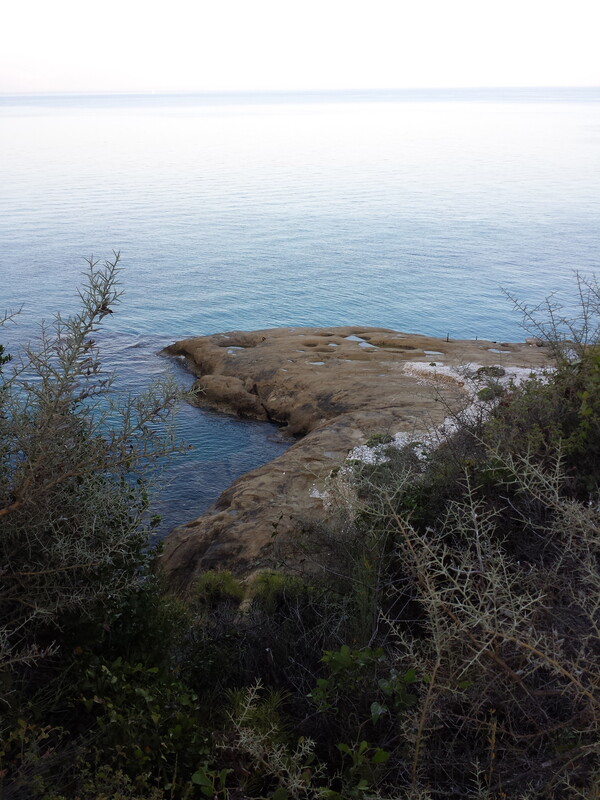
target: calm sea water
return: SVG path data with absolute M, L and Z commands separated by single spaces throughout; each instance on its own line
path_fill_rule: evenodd
M 120 388 L 136 391 L 151 377 L 176 368 L 154 354 L 177 338 L 226 330 L 289 325 L 373 324 L 436 335 L 514 340 L 524 337 L 501 287 L 532 303 L 554 290 L 568 292 L 574 270 L 597 271 L 600 246 L 600 90 L 478 90 L 280 95 L 44 97 L 0 97 L 0 307 L 24 307 L 18 325 L 0 332 L 9 349 L 34 335 L 36 322 L 56 310 L 75 308 L 75 290 L 86 255 L 108 256 L 114 248 L 122 253 L 124 300 L 101 335 L 106 364 L 117 370 Z M 285 446 L 270 426 L 246 423 L 184 407 L 179 414 L 179 430 L 195 449 L 169 469 L 163 498 L 164 528 L 198 515 L 239 474 L 271 458 Z

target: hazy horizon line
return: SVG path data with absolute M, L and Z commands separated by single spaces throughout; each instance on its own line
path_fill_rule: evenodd
M 570 85 L 554 84 L 533 84 L 531 85 L 494 85 L 399 87 L 341 88 L 267 89 L 208 89 L 186 90 L 130 90 L 72 91 L 44 91 L 40 90 L 24 91 L 0 91 L 0 97 L 91 97 L 114 96 L 184 96 L 207 95 L 272 95 L 317 94 L 369 94 L 401 92 L 475 91 L 538 90 L 600 90 L 600 84 L 574 84 Z

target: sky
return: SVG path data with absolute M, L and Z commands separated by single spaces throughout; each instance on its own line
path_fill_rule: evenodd
M 109 0 L 6 0 L 0 8 L 0 93 L 74 92 L 263 91 L 492 86 L 600 86 L 600 56 L 597 38 L 600 9 L 599 0 L 302 0 Z

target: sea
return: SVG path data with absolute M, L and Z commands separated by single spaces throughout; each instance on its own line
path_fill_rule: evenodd
M 589 274 L 598 270 L 600 247 L 600 88 L 536 88 L 188 95 L 0 95 L 0 311 L 21 309 L 14 323 L 0 328 L 0 340 L 11 353 L 38 335 L 40 321 L 77 310 L 77 291 L 88 256 L 102 260 L 120 252 L 122 299 L 98 336 L 105 368 L 116 374 L 115 391 L 137 393 L 162 374 L 174 374 L 183 387 L 192 383 L 184 368 L 157 353 L 177 339 L 223 331 L 281 326 L 373 325 L 446 337 L 518 341 L 526 335 L 508 294 L 529 306 L 553 293 L 570 301 L 576 270 Z M 155 507 L 162 515 L 161 533 L 202 513 L 235 478 L 281 453 L 289 444 L 273 426 L 203 411 L 184 403 L 177 412 L 177 431 L 190 449 L 164 466 L 155 487 Z

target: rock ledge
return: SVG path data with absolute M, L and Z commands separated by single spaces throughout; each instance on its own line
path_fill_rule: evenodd
M 470 364 L 478 367 L 498 365 L 506 369 L 538 369 L 549 364 L 547 351 L 532 344 L 479 341 L 451 341 L 379 328 L 350 326 L 325 328 L 284 328 L 217 334 L 182 340 L 166 348 L 162 354 L 182 358 L 197 378 L 198 405 L 243 417 L 276 422 L 299 441 L 277 458 L 237 479 L 204 515 L 173 530 L 166 539 L 163 562 L 173 585 L 185 590 L 202 570 L 219 567 L 243 576 L 269 565 L 274 530 L 283 542 L 298 533 L 307 519 L 324 516 L 323 502 L 318 495 L 326 478 L 356 445 L 362 445 L 373 432 L 418 434 L 442 422 L 449 410 L 466 401 L 462 377 L 449 368 Z

